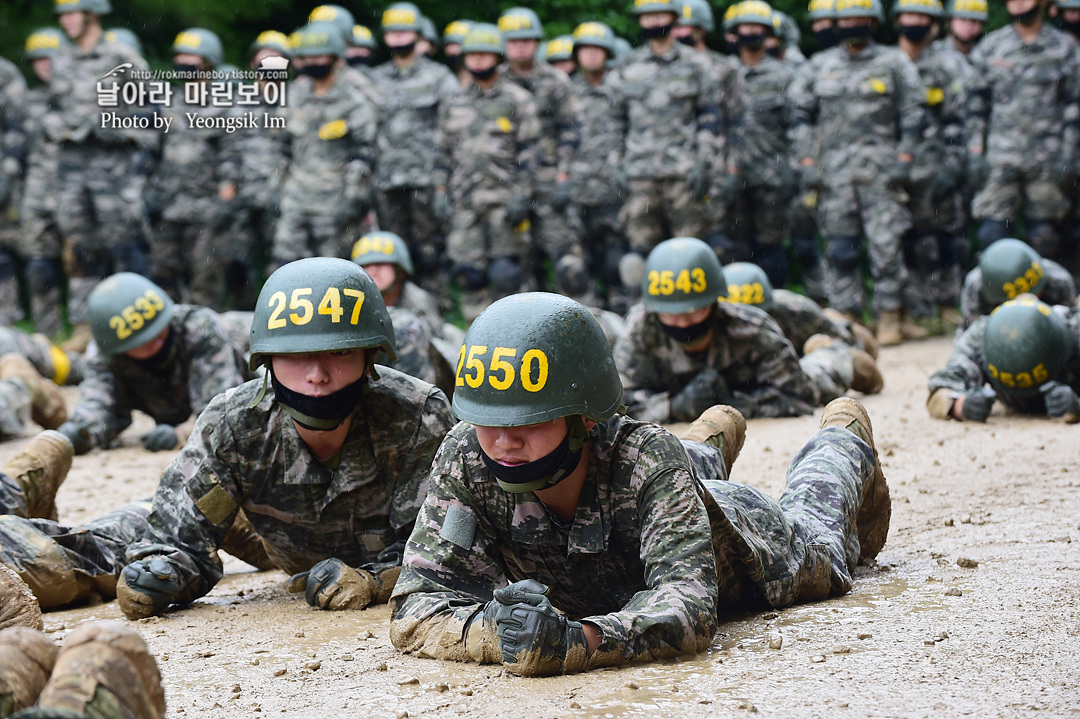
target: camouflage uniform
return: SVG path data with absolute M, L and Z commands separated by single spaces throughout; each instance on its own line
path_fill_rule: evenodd
M 664 332 L 656 314 L 639 303 L 628 312 L 626 326 L 628 337 L 615 343 L 614 355 L 621 376 L 630 416 L 660 423 L 670 421 L 669 400 L 706 368 L 714 368 L 727 383 L 731 397 L 716 397 L 714 401 L 733 405 L 747 418 L 810 415 L 816 402 L 815 392 L 810 380 L 800 367 L 796 353 L 773 319 L 757 307 L 719 302 L 712 313 L 713 335 L 710 345 L 701 353 L 689 354 Z
M 447 254 L 458 276 L 473 274 L 473 280 L 464 282 L 468 291 L 482 290 L 488 285 L 487 269 L 491 260 L 505 256 L 524 268 L 530 267 L 530 248 L 527 229 L 510 227 L 506 219 L 505 206 L 516 196 L 532 197 L 535 174 L 541 159 L 540 141 L 541 129 L 536 103 L 528 92 L 500 75 L 492 89 L 482 90 L 475 84 L 440 105 L 436 142 L 441 151 L 436 167 L 436 186 L 446 186 L 454 209 L 447 241 Z M 500 295 L 520 291 L 519 286 L 495 288 Z
M 108 73 L 125 62 L 135 70 L 145 70 L 148 64 L 125 44 L 103 40 L 87 52 L 74 45 L 62 47 L 53 58 L 49 92 L 51 111 L 45 120 L 49 140 L 60 143 L 59 166 L 60 192 L 57 219 L 64 242 L 64 262 L 69 281 L 69 319 L 76 324 L 86 322 L 86 298 L 100 279 L 118 270 L 147 274 L 141 169 L 136 159 L 137 151 L 157 146 L 158 130 L 122 130 L 102 127 L 102 113 L 115 111 L 121 117 L 139 113 L 139 109 L 125 106 L 122 100 L 112 110 L 99 106 L 98 84 L 118 87 L 124 78 L 103 78 Z
M 239 157 L 233 148 L 235 133 L 227 133 L 224 129 L 191 127 L 186 119 L 189 112 L 211 121 L 223 120 L 236 115 L 235 108 L 187 103 L 183 87 L 177 87 L 170 105 L 158 111 L 172 121 L 170 130 L 162 136 L 161 157 L 143 192 L 154 235 L 150 248 L 151 278 L 175 299 L 189 296 L 191 303 L 223 310 L 224 298 L 222 294 L 225 264 L 221 251 L 230 243 L 217 234 L 223 246 L 215 246 L 215 226 L 223 222 L 230 210 L 219 198 L 219 189 L 223 183 L 237 184 L 239 177 Z M 200 83 L 192 82 L 191 86 L 198 87 Z
M 359 233 L 362 221 L 370 208 L 372 175 L 378 114 L 375 105 L 357 90 L 352 78 L 361 73 L 346 67 L 339 67 L 337 79 L 325 95 L 315 96 L 310 78 L 300 77 L 289 86 L 288 106 L 285 111 L 289 164 L 282 189 L 281 214 L 275 231 L 272 249 L 272 261 L 279 266 L 293 260 L 310 256 L 346 257 Z
M 495 589 L 528 577 L 547 585 L 552 605 L 572 618 L 597 625 L 602 641 L 592 656 L 564 664 L 565 672 L 701 652 L 711 644 L 720 617 L 764 603 L 775 608 L 849 592 L 859 552 L 854 520 L 876 466 L 870 447 L 845 429 L 828 428 L 816 434 L 794 460 L 779 503 L 750 486 L 716 479 L 725 473 L 719 451 L 699 443 L 692 452 L 664 429 L 618 415 L 590 431 L 590 462 L 573 524 L 559 522 L 532 493 L 512 494 L 501 489 L 482 462 L 474 428 L 461 422 L 446 438 L 437 456 L 429 493 L 407 547 L 404 564 L 392 601 L 391 640 L 399 650 L 440 659 L 494 663 L 504 660 L 498 643 L 476 619 Z
M 1077 295 L 1076 286 L 1070 273 L 1063 267 L 1054 261 L 1043 258 L 1041 264 L 1045 274 L 1045 285 L 1038 293 L 1040 299 L 1047 304 L 1071 306 L 1076 303 Z M 964 280 L 961 298 L 961 309 L 964 323 L 960 329 L 965 329 L 973 324 L 978 317 L 990 314 L 996 305 L 985 296 L 981 269 L 977 267 L 969 272 Z
M 407 279 L 403 281 L 402 290 L 397 302 L 397 306 L 407 309 L 422 321 L 431 337 L 443 337 L 446 323 L 442 316 L 437 299 L 421 287 Z
M 410 533 L 428 487 L 428 474 L 438 446 L 454 419 L 441 391 L 388 368 L 367 384 L 339 458 L 322 463 L 314 460 L 292 422 L 269 391 L 254 405 L 264 385 L 257 379 L 215 398 L 199 418 L 189 442 L 161 478 L 144 538 L 128 546 L 127 561 L 164 555 L 179 574 L 178 602 L 190 601 L 208 593 L 223 574 L 217 550 L 241 507 L 274 565 L 288 573 L 305 571 L 324 559 L 335 557 L 352 567 L 365 565 L 375 574 L 400 562 L 390 557 Z
M 78 354 L 65 352 L 53 344 L 47 337 L 39 333 L 29 334 L 15 327 L 0 326 L 0 356 L 11 353 L 15 353 L 28 359 L 38 373 L 43 377 L 50 379 L 58 385 L 69 384 L 77 384 L 81 381 L 83 372 L 81 358 Z
M 966 145 L 964 126 L 966 111 L 966 86 L 971 83 L 970 68 L 952 54 L 940 51 L 935 43 L 924 49 L 915 63 L 926 93 L 926 102 L 930 122 L 914 154 L 911 177 L 911 198 L 912 228 L 904 239 L 905 258 L 910 271 L 904 289 L 905 306 L 910 317 L 932 318 L 938 306 L 955 308 L 958 303 L 960 284 L 960 268 L 956 239 L 964 230 L 961 187 L 965 173 Z
M 390 366 L 401 372 L 434 385 L 436 377 L 435 368 L 431 361 L 431 337 L 424 323 L 414 314 L 406 308 L 398 306 L 387 307 L 393 324 L 397 357 L 396 362 L 390 362 L 388 357 L 381 350 L 375 361 L 382 365 Z
M 705 229 L 706 219 L 702 203 L 694 198 L 685 178 L 698 163 L 705 163 L 709 176 L 715 178 L 726 172 L 725 139 L 722 130 L 725 124 L 720 107 L 720 90 L 716 83 L 714 70 L 706 56 L 677 42 L 666 56 L 656 57 L 647 46 L 634 49 L 618 69 L 621 104 L 613 120 L 624 125 L 625 144 L 623 168 L 629 180 L 629 196 L 623 208 L 622 216 L 631 249 L 644 256 L 664 238 L 679 236 L 701 237 Z
M 378 163 L 375 176 L 375 187 L 378 192 L 378 212 L 380 228 L 397 234 L 404 239 L 417 263 L 417 277 L 433 279 L 444 267 L 442 260 L 445 241 L 442 227 L 432 208 L 434 165 L 440 149 L 434 143 L 439 108 L 446 99 L 460 92 L 460 86 L 447 68 L 420 55 L 410 67 L 398 68 L 391 60 L 374 69 L 372 76 L 379 93 Z
M 1070 253 L 1061 244 L 1055 224 L 1065 217 L 1070 203 L 1061 188 L 1062 174 L 1076 176 L 1080 159 L 1080 50 L 1070 36 L 1044 23 L 1032 43 L 1024 43 L 1011 25 L 988 34 L 970 55 L 973 77 L 968 106 L 968 146 L 983 148 L 990 175 L 973 200 L 972 215 L 982 221 L 978 236 L 982 246 L 1012 234 L 1009 228 L 1021 206 L 1026 225 L 1026 240 L 1044 258 L 1060 261 Z
M 874 308 L 877 313 L 899 311 L 902 303 L 901 290 L 906 279 L 900 240 L 912 224 L 904 193 L 890 186 L 889 176 L 898 165 L 897 154 L 913 152 L 924 127 L 923 93 L 915 67 L 899 49 L 871 43 L 854 55 L 842 46 L 829 49 L 807 65 L 807 72 L 800 72 L 789 90 L 794 106 L 794 145 L 797 158 L 813 158 L 823 180 L 818 209 L 819 227 L 827 239 L 827 256 L 831 267 L 830 304 L 842 312 L 860 314 L 865 303 L 859 260 L 859 239 L 866 236 L 874 284 Z
M 805 296 L 785 289 L 773 289 L 772 294 L 774 305 L 766 311 L 776 321 L 785 337 L 789 340 L 799 355 L 811 335 L 822 334 L 835 338 L 847 345 L 864 349 L 847 326 L 843 326 L 827 316 L 817 303 Z
M 18 201 L 20 194 L 20 170 L 26 151 L 26 139 L 19 122 L 19 108 L 25 101 L 27 91 L 24 79 L 16 66 L 0 56 L 0 324 L 10 324 L 23 318 L 20 312 L 17 259 L 19 255 Z
M 713 243 L 719 242 L 723 246 L 732 223 L 735 202 L 730 205 L 724 189 L 728 166 L 741 167 L 741 161 L 747 157 L 742 151 L 749 115 L 747 91 L 741 65 L 737 57 L 723 55 L 712 50 L 700 51 L 710 65 L 713 82 L 719 91 L 718 106 L 720 113 L 720 121 L 717 139 L 717 156 L 709 194 L 705 201 L 706 237 Z
M 948 390 L 954 399 L 971 391 L 979 389 L 990 383 L 983 359 L 984 336 L 990 316 L 980 316 L 954 342 L 951 354 L 945 366 L 932 374 L 927 384 L 931 395 L 942 388 Z M 1056 380 L 1072 387 L 1074 391 L 1080 392 L 1080 308 L 1055 306 L 1051 310 L 1065 319 L 1070 349 L 1067 362 Z M 1038 393 L 1031 397 L 1020 397 L 996 390 L 996 399 L 1014 411 L 1024 413 L 1045 414 L 1044 398 Z M 936 407 L 930 407 L 932 416 L 944 419 L 949 408 L 944 406 L 945 414 L 935 413 Z
M 105 357 L 92 344 L 78 402 L 68 421 L 87 431 L 92 447 L 105 447 L 131 424 L 131 411 L 136 409 L 147 414 L 160 424 L 176 426 L 182 442 L 194 420 L 216 395 L 240 384 L 250 377 L 239 349 L 229 342 L 219 319 L 213 311 L 197 306 L 177 305 L 170 323 L 171 333 L 161 359 L 135 360 L 123 354 Z

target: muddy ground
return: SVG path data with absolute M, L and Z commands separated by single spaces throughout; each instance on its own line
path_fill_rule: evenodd
M 452 664 L 400 656 L 389 645 L 386 607 L 361 612 L 321 613 L 286 592 L 281 572 L 257 573 L 236 560 L 228 560 L 229 575 L 210 595 L 188 607 L 138 623 L 163 672 L 170 717 L 341 716 L 387 717 L 420 716 L 611 717 L 725 716 L 826 717 L 1080 716 L 1080 426 L 1004 415 L 998 406 L 987 425 L 930 420 L 924 407 L 926 377 L 948 357 L 949 341 L 941 339 L 882 351 L 885 392 L 867 399 L 895 506 L 890 537 L 876 567 L 861 569 L 853 594 L 826 602 L 727 620 L 707 653 L 683 659 L 551 679 L 521 679 L 496 668 Z M 138 447 L 137 434 L 151 426 L 145 417 L 124 435 L 124 448 L 78 457 L 58 499 L 62 521 L 75 525 L 128 501 L 150 495 L 172 453 L 149 454 Z M 731 477 L 779 496 L 788 460 L 817 426 L 817 418 L 750 421 L 746 444 Z M 58 641 L 84 620 L 123 617 L 113 602 L 45 615 L 46 630 Z M 22 442 L 0 444 L 0 461 L 18 449 Z

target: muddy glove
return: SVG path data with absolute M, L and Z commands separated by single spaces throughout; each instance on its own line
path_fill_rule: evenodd
M 694 200 L 699 201 L 703 199 L 707 195 L 709 186 L 709 175 L 704 160 L 698 160 L 686 175 L 686 181 Z
M 1046 409 L 1048 416 L 1058 418 L 1065 418 L 1068 423 L 1076 423 L 1080 416 L 1080 398 L 1069 385 L 1056 381 L 1050 381 L 1041 386 L 1040 391 L 1043 395 Z
M 439 221 L 444 223 L 450 220 L 452 213 L 451 205 L 447 193 L 443 192 L 435 192 L 433 199 L 433 211 L 435 218 Z
M 673 421 L 688 422 L 695 420 L 708 408 L 729 398 L 730 393 L 725 380 L 713 367 L 707 367 L 691 380 L 683 390 L 671 397 L 670 402 L 670 414 Z
M 130 619 L 139 619 L 159 614 L 174 601 L 180 590 L 178 573 L 171 563 L 163 558 L 157 557 L 133 562 L 124 567 L 116 587 L 117 600 L 124 615 Z
M 92 448 L 89 434 L 87 429 L 83 428 L 72 422 L 69 421 L 62 424 L 57 430 L 71 441 L 76 454 L 83 454 L 87 452 Z
M 964 421 L 986 422 L 996 397 L 994 390 L 984 387 L 964 394 L 961 415 Z
M 333 610 L 350 609 L 363 609 L 373 603 L 379 593 L 380 585 L 379 580 L 367 570 L 351 568 L 339 559 L 331 558 L 320 562 L 307 571 L 292 575 L 287 586 L 290 592 L 304 591 L 307 603 L 316 608 Z
M 557 211 L 563 211 L 570 206 L 574 196 L 574 186 L 572 182 L 565 180 L 557 183 L 551 196 L 551 205 Z
M 141 435 L 140 440 L 146 450 L 151 451 L 160 451 L 174 449 L 179 445 L 180 441 L 179 435 L 174 427 L 166 424 L 159 424 L 152 430 Z
M 527 579 L 494 591 L 494 598 L 498 605 L 495 615 L 496 632 L 503 655 L 503 661 L 509 670 L 523 676 L 546 676 L 583 669 L 588 654 L 586 637 L 580 622 L 570 620 L 556 611 L 545 595 L 549 588 L 535 580 Z
M 531 202 L 528 197 L 521 195 L 515 195 L 507 205 L 505 210 L 507 223 L 512 227 L 515 228 L 527 219 L 528 219 L 531 208 Z

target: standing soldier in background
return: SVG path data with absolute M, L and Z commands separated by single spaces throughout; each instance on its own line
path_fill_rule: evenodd
M 569 77 L 573 75 L 577 68 L 574 56 L 574 43 L 572 35 L 561 35 L 544 43 L 541 49 L 542 59 L 553 67 L 561 71 Z
M 619 217 L 626 191 L 626 177 L 622 162 L 625 145 L 624 125 L 610 121 L 621 105 L 616 73 L 608 69 L 613 58 L 615 35 L 610 27 L 600 21 L 579 24 L 573 34 L 573 50 L 578 72 L 572 79 L 572 89 L 578 101 L 582 140 L 571 167 L 575 202 L 584 226 L 583 243 L 591 274 L 600 276 L 607 289 L 607 308 L 624 315 L 639 293 L 640 269 L 629 279 L 622 271 L 622 260 L 627 251 L 627 242 Z
M 347 257 L 371 201 L 377 115 L 376 107 L 344 77 L 344 41 L 338 28 L 326 22 L 313 22 L 294 33 L 290 42 L 299 77 L 291 84 L 287 107 L 285 111 L 289 164 L 282 189 L 281 216 L 276 227 L 271 255 L 275 267 L 308 256 Z
M 589 304 L 594 295 L 586 268 L 581 241 L 583 229 L 573 202 L 574 187 L 571 178 L 571 164 L 580 142 L 579 110 L 567 76 L 536 58 L 540 43 L 544 39 L 543 29 L 535 12 L 527 8 L 518 7 L 507 10 L 499 17 L 498 26 L 506 42 L 506 64 L 499 70 L 505 77 L 531 93 L 536 104 L 541 128 L 539 142 L 541 164 L 535 179 L 530 224 L 535 257 L 548 259 L 551 263 L 558 291 Z M 542 263 L 533 267 L 543 285 Z
M 348 65 L 367 74 L 374 63 L 374 55 L 378 47 L 377 43 L 370 29 L 361 25 L 354 25 L 350 35 L 351 39 L 347 42 L 346 55 L 346 61 Z
M 671 33 L 682 12 L 682 4 L 676 0 L 639 0 L 633 10 L 647 44 L 632 50 L 618 70 L 618 83 L 624 101 L 612 121 L 625 124 L 623 168 L 627 176 L 629 192 L 622 216 L 631 251 L 624 263 L 642 265 L 646 254 L 663 239 L 675 235 L 701 237 L 707 228 L 703 201 L 717 177 L 726 174 L 726 156 L 718 86 L 713 69 L 705 55 L 676 42 Z
M 462 44 L 464 65 L 473 77 L 472 85 L 440 106 L 436 145 L 441 151 L 435 174 L 435 193 L 445 193 L 452 207 L 447 247 L 452 272 L 462 291 L 462 311 L 468 323 L 494 299 L 531 288 L 532 258 L 527 229 L 535 173 L 540 163 L 540 124 L 533 96 L 500 74 L 498 65 L 505 57 L 505 42 L 497 26 L 478 22 L 471 27 Z
M 1006 0 L 1006 7 L 1013 23 L 989 34 L 971 54 L 973 77 L 968 108 L 968 150 L 971 163 L 984 182 L 973 200 L 972 215 L 981 222 L 977 236 L 982 247 L 1015 233 L 1013 227 L 1017 213 L 1023 214 L 1027 242 L 1042 256 L 1059 262 L 1072 252 L 1062 240 L 1057 225 L 1067 214 L 1074 183 L 1080 173 L 1080 51 L 1071 37 L 1045 23 L 1042 13 L 1046 0 Z
M 389 5 L 382 17 L 382 29 L 391 60 L 372 71 L 379 98 L 378 162 L 375 177 L 380 228 L 396 234 L 405 240 L 417 262 L 417 276 L 426 287 L 448 303 L 449 297 L 444 261 L 445 239 L 442 224 L 448 220 L 449 203 L 445 195 L 437 196 L 432 185 L 435 162 L 439 152 L 435 139 L 439 108 L 445 100 L 461 91 L 453 75 L 443 66 L 428 59 L 417 47 L 421 26 L 419 9 L 409 1 Z
M 965 229 L 961 191 L 966 165 L 964 122 L 966 107 L 966 85 L 970 84 L 970 67 L 954 53 L 944 52 L 934 41 L 942 9 L 939 0 L 896 0 L 891 11 L 899 35 L 898 46 L 917 66 L 926 95 L 929 124 L 914 154 L 911 179 L 911 208 L 913 225 L 904 239 L 905 260 L 909 269 L 909 280 L 903 289 L 908 316 L 928 321 L 937 316 L 946 330 L 951 331 L 961 324 L 962 319 L 958 309 L 961 278 L 956 239 Z
M 948 31 L 947 36 L 936 43 L 943 50 L 948 50 L 968 61 L 971 53 L 982 36 L 985 25 L 989 19 L 989 9 L 987 0 L 949 0 L 945 13 Z
M 800 161 L 804 192 L 820 192 L 819 225 L 827 240 L 827 255 L 831 268 L 829 304 L 858 321 L 865 307 L 860 260 L 861 239 L 866 238 L 874 287 L 873 306 L 878 319 L 878 341 L 883 345 L 897 345 L 904 339 L 922 335 L 926 332 L 902 316 L 902 288 L 906 280 L 901 239 L 912 224 L 905 190 L 915 149 L 925 126 L 924 96 L 915 67 L 898 49 L 877 45 L 871 37 L 885 17 L 880 0 L 837 0 L 836 15 L 841 45 L 825 52 L 798 75 L 790 90 L 795 112 L 793 133 L 796 156 Z
M 25 135 L 18 121 L 19 110 L 28 89 L 17 65 L 0 56 L 0 324 L 11 324 L 21 319 L 19 296 L 19 226 L 18 207 L 21 194 L 21 172 L 27 149 Z
M 447 25 L 443 34 L 443 52 L 446 64 L 454 74 L 462 88 L 468 87 L 472 81 L 472 76 L 463 65 L 463 55 L 461 49 L 464 38 L 473 23 L 467 20 L 455 20 Z
M 1069 270 L 1076 281 L 1080 281 L 1080 183 L 1074 179 L 1072 186 L 1063 188 L 1070 203 L 1070 209 L 1059 231 L 1061 236 L 1062 247 L 1060 260 Z M 1053 6 L 1057 13 L 1057 25 L 1072 38 L 1074 42 L 1080 44 L 1080 0 L 1058 0 Z M 1074 148 L 1078 152 L 1080 156 L 1080 148 Z
M 129 81 L 131 71 L 148 69 L 145 61 L 126 45 L 106 41 L 100 18 L 111 11 L 109 0 L 57 0 L 55 8 L 61 27 L 74 44 L 59 51 L 53 60 L 52 77 L 49 86 L 51 111 L 45 120 L 49 140 L 60 143 L 59 166 L 60 195 L 57 219 L 64 242 L 64 259 L 69 289 L 69 318 L 75 326 L 69 346 L 78 350 L 91 339 L 85 305 L 90 292 L 101 279 L 118 269 L 146 273 L 144 207 L 141 195 L 142 179 L 149 168 L 139 151 L 157 146 L 158 132 L 152 131 L 115 129 L 103 121 L 109 111 L 122 118 L 138 110 L 125 104 L 120 87 Z
M 810 23 L 810 27 L 816 43 L 818 52 L 822 52 L 836 46 L 838 39 L 835 24 L 835 0 L 809 0 L 807 19 Z
M 57 222 L 58 203 L 57 186 L 59 143 L 49 140 L 43 123 L 49 111 L 49 84 L 52 73 L 52 60 L 67 41 L 62 32 L 54 28 L 41 28 L 27 37 L 25 57 L 38 81 L 24 96 L 18 107 L 19 122 L 26 137 L 23 195 L 19 208 L 20 242 L 21 253 L 26 260 L 24 274 L 29 290 L 32 317 L 37 331 L 51 338 L 56 338 L 63 329 L 62 304 L 61 238 Z M 18 305 L 12 304 L 7 309 L 13 309 Z

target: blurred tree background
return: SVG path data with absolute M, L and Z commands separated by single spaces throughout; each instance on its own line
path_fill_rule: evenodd
M 247 48 L 260 31 L 274 29 L 288 33 L 305 23 L 309 11 L 318 4 L 317 0 L 247 0 L 243 2 L 223 2 L 219 0 L 112 0 L 113 12 L 102 19 L 105 27 L 128 27 L 141 38 L 151 64 L 158 67 L 170 66 L 169 48 L 178 32 L 190 26 L 203 26 L 219 34 L 225 43 L 227 61 L 243 65 Z M 616 32 L 636 44 L 637 28 L 630 13 L 631 3 L 626 0 L 533 0 L 529 5 L 544 20 L 547 37 L 570 33 L 579 22 L 600 19 L 612 26 Z M 37 27 L 55 25 L 54 0 L 0 0 L 0 54 L 21 65 L 24 38 Z M 421 10 L 433 20 L 440 31 L 453 19 L 494 21 L 502 10 L 525 3 L 508 1 L 476 0 L 469 2 L 446 2 L 442 0 L 414 0 Z M 359 23 L 367 25 L 377 32 L 380 13 L 392 0 L 362 3 L 347 0 L 338 3 L 353 12 Z M 803 31 L 805 52 L 814 50 L 806 18 L 807 0 L 773 0 L 773 6 L 795 17 Z M 992 3 L 990 28 L 1000 27 L 1007 21 L 1002 3 Z M 713 0 L 712 4 L 718 25 L 727 6 Z M 718 49 L 723 45 L 718 31 L 709 38 L 710 45 Z M 890 41 L 887 30 L 882 40 Z

